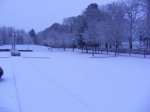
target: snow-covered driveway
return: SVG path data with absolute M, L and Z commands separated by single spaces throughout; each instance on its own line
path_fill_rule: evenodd
M 148 112 L 149 108 L 150 98 L 150 72 L 149 70 L 150 60 L 137 57 L 113 57 L 101 56 L 97 58 L 93 58 L 89 55 L 67 52 L 39 52 L 37 53 L 25 53 L 21 55 L 23 56 L 18 58 L 6 57 L 0 58 L 0 64 L 5 70 L 5 79 L 0 84 L 0 112 Z

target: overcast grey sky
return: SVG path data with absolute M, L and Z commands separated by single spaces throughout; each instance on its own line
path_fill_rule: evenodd
M 79 14 L 91 3 L 105 4 L 113 0 L 0 0 L 0 26 L 12 26 L 16 28 L 23 29 L 24 29 L 27 31 L 33 28 L 37 31 L 43 30 L 44 29 L 52 24 L 52 23 L 57 22 L 62 22 L 63 18 L 69 17 L 71 16 L 75 16 Z

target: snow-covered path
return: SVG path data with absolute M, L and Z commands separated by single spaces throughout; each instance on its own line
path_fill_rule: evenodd
M 5 73 L 4 80 L 1 80 L 0 85 L 0 112 L 19 112 L 17 97 L 15 83 L 14 79 L 14 75 L 12 73 L 11 60 L 9 56 L 4 56 L 3 58 L 3 55 L 0 59 L 0 64 L 3 68 L 5 71 Z
M 6 71 L 5 80 L 0 83 L 0 112 L 148 112 L 150 100 L 150 90 L 150 73 L 149 69 L 150 61 L 149 59 L 138 58 L 132 57 L 112 57 L 102 56 L 98 58 L 91 58 L 91 56 L 76 53 L 64 52 L 40 52 L 38 53 L 26 53 L 22 54 L 22 57 L 16 58 L 9 57 L 7 58 L 0 58 L 0 63 Z
M 58 86 L 60 85 L 54 84 L 56 83 L 51 80 L 47 79 L 45 72 L 44 72 L 39 68 L 38 68 L 32 63 L 28 62 L 28 60 L 19 58 L 21 59 L 14 60 L 13 63 L 18 63 L 13 65 L 13 68 L 15 72 L 16 76 L 17 86 L 19 93 L 21 106 L 21 110 L 24 112 L 42 112 L 42 111 L 46 112 L 53 111 L 57 112 L 61 110 L 63 110 L 67 112 L 72 111 L 72 112 L 83 111 L 84 109 L 81 105 L 77 103 L 68 95 L 67 91 L 63 90 L 65 89 Z

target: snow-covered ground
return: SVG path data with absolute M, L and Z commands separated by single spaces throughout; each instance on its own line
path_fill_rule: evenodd
M 4 67 L 5 74 L 4 79 L 0 83 L 0 112 L 149 112 L 150 110 L 149 103 L 150 105 L 150 59 L 148 58 L 144 59 L 143 57 L 128 57 L 124 56 L 116 57 L 111 56 L 101 55 L 94 57 L 88 54 L 82 54 L 78 52 L 64 52 L 60 50 L 47 51 L 48 48 L 34 46 L 30 46 L 30 49 L 36 49 L 37 52 L 22 53 L 22 57 L 11 57 L 9 52 L 0 53 L 0 66 Z

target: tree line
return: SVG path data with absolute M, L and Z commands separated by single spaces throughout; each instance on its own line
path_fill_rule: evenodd
M 113 2 L 109 4 L 99 6 L 98 4 L 94 3 L 90 4 L 84 11 L 83 13 L 77 16 L 73 17 L 65 18 L 62 24 L 56 23 L 55 23 L 45 30 L 38 33 L 37 37 L 39 41 L 39 44 L 44 44 L 53 47 L 73 47 L 71 48 L 79 47 L 86 50 L 87 53 L 89 49 L 93 49 L 93 48 L 97 49 L 113 50 L 117 51 L 119 49 L 124 49 L 126 48 L 130 53 L 134 49 L 146 48 L 149 49 L 150 47 L 150 0 L 123 0 L 125 1 L 117 2 Z
M 129 53 L 136 52 L 135 49 L 139 51 L 141 50 L 145 53 L 146 51 L 150 49 L 150 0 L 125 0 L 123 1 L 114 2 L 104 5 L 99 5 L 95 3 L 90 4 L 80 15 L 73 17 L 65 18 L 62 23 L 55 23 L 51 25 L 51 26 L 40 32 L 36 33 L 34 29 L 27 33 L 21 30 L 16 31 L 18 35 L 17 42 L 20 43 L 27 43 L 25 42 L 60 48 L 79 48 L 83 51 L 89 52 L 91 49 L 93 53 L 105 51 L 115 51 L 117 55 L 117 51 L 123 52 L 128 51 Z M 0 28 L 0 39 L 3 44 L 9 43 L 10 39 L 4 38 L 5 37 L 9 37 L 8 31 L 12 31 L 8 28 Z
M 13 38 L 15 36 L 16 43 L 19 44 L 31 44 L 35 42 L 33 40 L 29 33 L 24 31 L 25 30 L 19 30 L 12 27 L 0 27 L 0 45 L 11 44 L 12 44 Z

